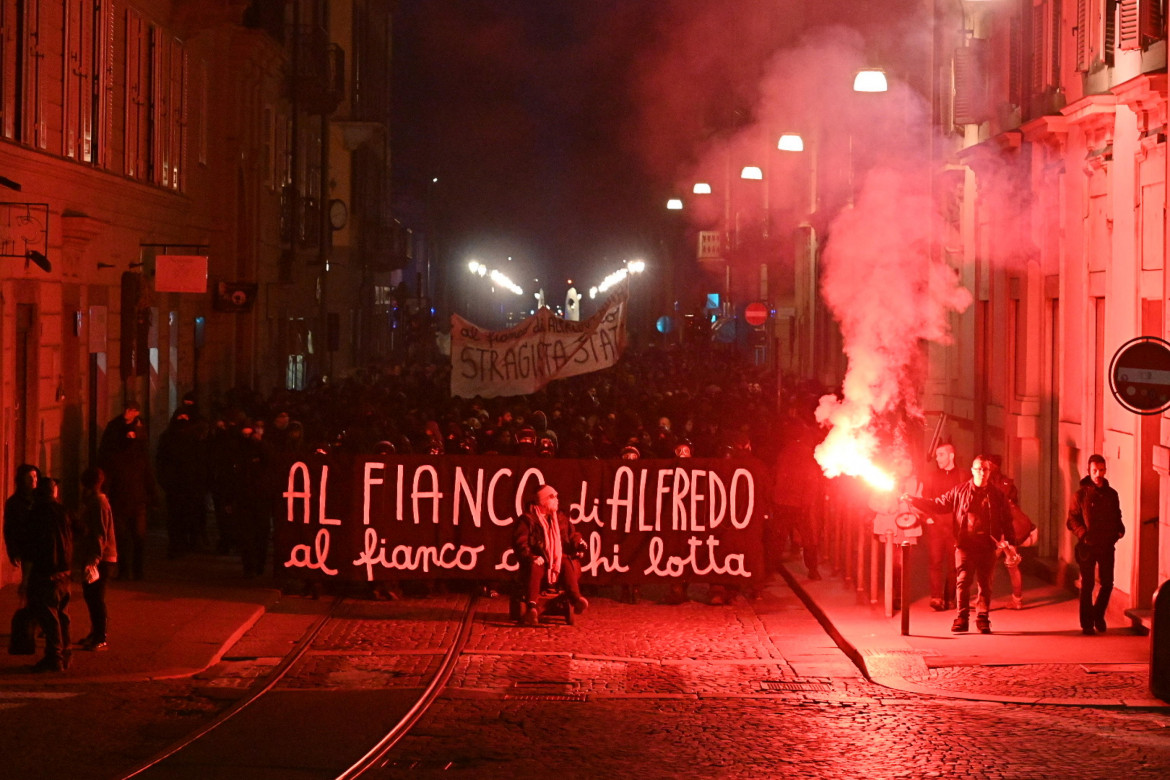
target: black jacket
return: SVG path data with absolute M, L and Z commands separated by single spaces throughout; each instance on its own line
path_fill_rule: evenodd
M 68 579 L 73 560 L 72 523 L 66 508 L 59 503 L 38 498 L 30 517 L 28 541 L 24 562 L 31 566 L 30 579 L 37 581 Z
M 1015 540 L 1010 507 L 1007 499 L 1002 492 L 993 486 L 976 487 L 973 480 L 967 480 L 934 499 L 911 497 L 910 500 L 915 509 L 934 514 L 951 513 L 953 517 L 955 539 L 958 546 L 993 543 L 1003 539 L 1014 545 L 1020 540 Z
M 531 507 L 517 519 L 513 529 L 513 548 L 519 562 L 523 564 L 531 564 L 534 558 L 541 557 L 547 561 L 549 557 L 548 552 L 545 548 L 544 537 L 535 509 Z M 572 526 L 567 516 L 559 510 L 556 514 L 556 522 L 560 535 L 563 558 L 569 560 L 579 557 L 588 547 L 582 536 Z
M 1124 536 L 1125 530 L 1122 519 L 1118 494 L 1104 478 L 1102 487 L 1097 487 L 1087 475 L 1081 480 L 1079 488 L 1071 500 L 1066 525 L 1078 538 L 1093 547 L 1100 548 L 1112 547 L 1118 540 Z

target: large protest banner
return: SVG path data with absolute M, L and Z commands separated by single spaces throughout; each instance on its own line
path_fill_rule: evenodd
M 763 528 L 769 493 L 768 474 L 756 460 L 710 459 L 616 461 L 459 456 L 329 456 L 315 456 L 291 464 L 285 475 L 281 511 L 276 523 L 276 571 L 295 576 L 352 581 L 443 578 L 466 578 L 487 581 L 511 580 L 519 567 L 511 549 L 513 524 L 539 485 L 549 483 L 560 493 L 560 507 L 588 543 L 589 551 L 582 563 L 582 581 L 602 584 L 684 580 L 728 584 L 758 582 L 764 577 Z
M 553 380 L 596 371 L 612 366 L 620 357 L 625 345 L 628 290 L 623 284 L 620 291 L 611 296 L 596 314 L 582 322 L 569 321 L 556 316 L 546 307 L 513 328 L 502 331 L 486 331 L 455 314 L 451 319 L 451 396 L 470 398 L 478 395 L 485 398 L 533 393 Z

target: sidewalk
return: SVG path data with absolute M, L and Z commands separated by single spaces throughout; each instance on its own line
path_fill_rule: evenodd
M 191 676 L 210 667 L 279 600 L 280 594 L 267 577 L 252 583 L 244 580 L 239 557 L 196 553 L 174 561 L 165 558 L 165 535 L 161 529 L 151 529 L 146 558 L 146 578 L 141 581 L 114 580 L 107 588 L 109 650 L 89 653 L 74 646 L 70 670 L 59 674 L 31 674 L 29 668 L 43 652 L 43 640 L 38 638 L 38 656 L 13 656 L 6 653 L 10 619 L 17 606 L 17 587 L 11 583 L 0 590 L 0 684 L 104 682 L 136 681 Z M 80 584 L 74 584 L 68 611 L 71 621 L 71 640 L 77 643 L 91 628 Z
M 1085 636 L 1080 629 L 1076 594 L 1025 575 L 1023 610 L 1009 609 L 1010 585 L 1002 564 L 998 562 L 994 578 L 990 636 L 977 633 L 972 619 L 971 633 L 953 634 L 950 630 L 956 611 L 936 612 L 930 609 L 922 551 L 912 549 L 913 600 L 910 605 L 909 635 L 901 636 L 902 613 L 886 618 L 881 602 L 871 605 L 867 593 L 861 595 L 852 587 L 846 588 L 840 576 L 810 582 L 802 563 L 791 559 L 781 573 L 847 655 L 876 683 L 897 690 L 978 701 L 1106 707 L 1170 707 L 1148 691 L 1150 640 L 1112 616 L 1105 635 Z

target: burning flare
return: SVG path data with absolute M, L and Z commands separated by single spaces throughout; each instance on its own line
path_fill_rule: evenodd
M 896 484 L 894 476 L 873 463 L 873 454 L 877 448 L 877 439 L 867 428 L 870 421 L 870 415 L 864 406 L 838 400 L 834 395 L 823 396 L 817 411 L 818 422 L 832 426 L 828 436 L 815 449 L 815 458 L 828 478 L 845 475 L 858 477 L 875 489 L 885 492 L 893 490 Z

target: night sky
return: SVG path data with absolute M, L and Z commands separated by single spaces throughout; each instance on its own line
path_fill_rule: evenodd
M 858 3 L 856 12 L 845 14 L 842 4 L 809 4 L 802 0 L 699 2 L 692 0 L 400 0 L 395 18 L 395 111 L 392 130 L 396 191 L 420 193 L 431 176 L 440 177 L 431 199 L 442 211 L 443 247 L 451 261 L 474 257 L 494 266 L 513 255 L 517 279 L 566 275 L 598 278 L 623 260 L 648 252 L 671 228 L 665 205 L 711 142 L 753 122 L 759 110 L 760 82 L 774 56 L 812 27 L 843 17 L 863 26 L 867 18 L 888 18 L 892 7 L 916 5 L 912 0 Z M 899 35 L 882 35 L 888 45 Z

